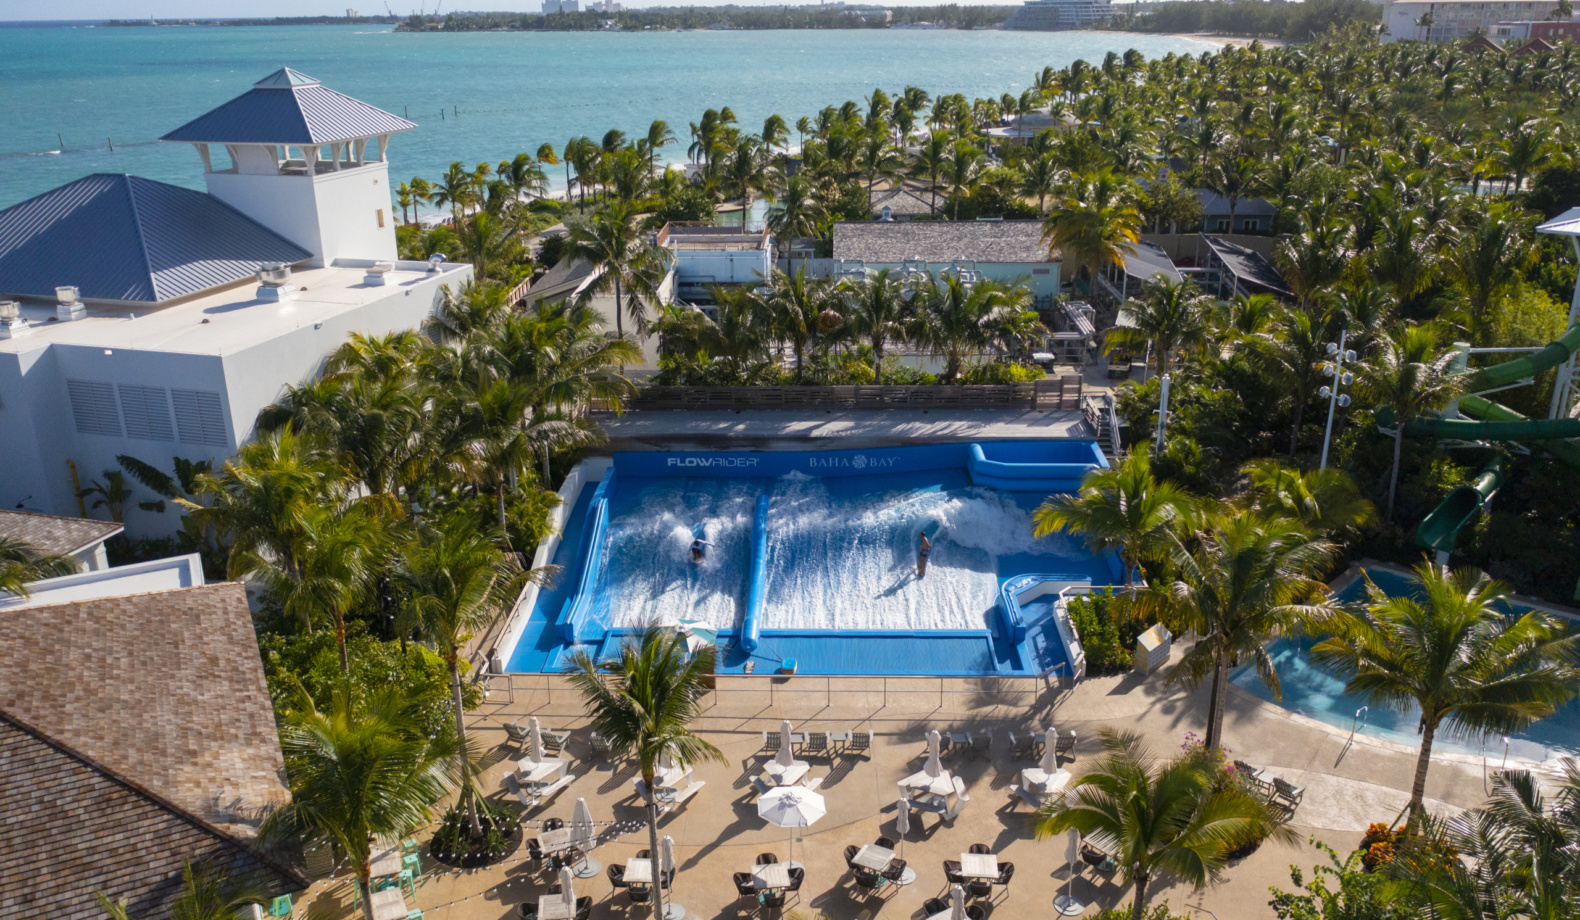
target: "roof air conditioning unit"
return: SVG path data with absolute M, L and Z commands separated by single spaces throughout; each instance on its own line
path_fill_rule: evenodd
M 384 286 L 387 282 L 387 274 L 394 269 L 394 263 L 388 261 L 376 262 L 365 269 L 364 284 L 368 286 Z
M 260 285 L 257 292 L 258 300 L 279 302 L 294 299 L 298 288 L 288 283 L 291 273 L 289 265 L 278 263 L 261 267 L 255 272 Z
M 56 315 L 58 320 L 62 322 L 72 322 L 86 318 L 86 306 L 80 302 L 79 290 L 77 286 L 58 286 L 56 290 L 57 300 Z
M 30 331 L 26 319 L 21 317 L 19 304 L 14 301 L 0 300 L 0 339 L 7 339 L 17 337 L 26 334 Z

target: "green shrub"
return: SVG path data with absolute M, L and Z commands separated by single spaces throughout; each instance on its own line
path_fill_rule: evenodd
M 972 366 L 962 375 L 961 383 L 969 385 L 1001 385 L 1015 383 L 1033 382 L 1044 378 L 1045 374 L 1040 368 L 1024 364 L 1007 362 L 984 362 Z
M 1118 617 L 1119 599 L 1109 590 L 1071 596 L 1068 609 L 1083 649 L 1089 674 L 1098 676 L 1126 672 L 1133 666 L 1133 650 L 1137 639 L 1151 624 L 1143 620 Z

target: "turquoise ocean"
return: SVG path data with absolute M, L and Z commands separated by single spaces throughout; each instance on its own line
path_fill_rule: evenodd
M 1147 58 L 1209 50 L 1206 42 L 1174 37 L 1095 32 L 1046 33 L 874 30 L 641 33 L 522 33 L 402 34 L 384 26 L 108 28 L 78 25 L 0 29 L 0 208 L 93 172 L 125 172 L 200 189 L 202 172 L 196 154 L 184 145 L 160 144 L 156 138 L 249 88 L 252 83 L 284 64 L 318 78 L 326 85 L 417 122 L 420 128 L 394 138 L 389 149 L 393 176 L 436 178 L 452 160 L 490 163 L 584 134 L 598 139 L 611 127 L 637 136 L 654 118 L 667 120 L 680 142 L 664 151 L 669 160 L 684 160 L 689 127 L 707 108 L 732 107 L 744 129 L 758 131 L 766 116 L 778 112 L 793 126 L 797 118 L 883 88 L 892 93 L 913 84 L 934 94 L 960 92 L 971 98 L 1021 92 L 1043 66 L 1063 67 L 1080 57 L 1097 64 L 1108 51 L 1140 50 Z M 563 186 L 563 172 L 550 166 L 549 176 Z

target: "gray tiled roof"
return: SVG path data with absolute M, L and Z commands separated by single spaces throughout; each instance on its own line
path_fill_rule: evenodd
M 933 214 L 934 210 L 927 198 L 927 194 L 913 191 L 903 185 L 892 189 L 872 192 L 870 196 L 870 209 L 874 216 L 880 215 L 885 206 L 889 207 L 892 215 L 914 215 Z
M 208 825 L 25 722 L 0 712 L 0 815 L 5 815 L 5 832 L 0 835 L 0 917 L 99 920 L 104 916 L 93 895 L 100 891 L 112 900 L 126 900 L 130 916 L 145 920 L 169 917 L 170 901 L 180 892 L 184 862 L 201 861 L 224 869 L 234 877 L 253 876 L 273 894 L 300 890 L 305 882 L 246 844 Z
M 1053 261 L 1042 239 L 1042 223 L 1035 220 L 969 221 L 914 220 L 903 222 L 840 222 L 833 225 L 833 257 L 883 264 L 902 262 L 907 259 L 920 259 L 933 263 L 943 263 L 959 259 L 990 263 L 1039 263 Z
M 24 511 L 0 510 L 0 535 L 25 542 L 41 553 L 52 555 L 68 555 L 123 531 L 122 524 L 85 518 L 72 518 Z
M 316 145 L 414 129 L 415 123 L 323 86 L 314 79 L 285 67 L 255 84 L 253 89 L 163 136 L 164 141 L 210 143 Z
M 1161 273 L 1172 282 L 1180 282 L 1183 276 L 1165 251 L 1155 244 L 1143 241 L 1135 245 L 1133 252 L 1124 258 L 1124 270 L 1128 275 L 1146 281 Z
M 1246 195 L 1238 198 L 1235 204 L 1234 213 L 1237 220 L 1243 217 L 1270 217 L 1277 213 L 1277 209 L 1268 201 L 1259 197 Z M 1202 205 L 1204 215 L 1208 217 L 1227 217 L 1230 213 L 1230 200 L 1211 188 L 1197 188 L 1196 192 Z
M 248 278 L 263 264 L 300 262 L 311 254 L 218 200 L 201 192 L 124 174 L 93 174 L 0 211 L 0 294 L 53 298 L 57 286 L 76 285 L 84 299 L 152 303 L 163 302 Z
M 0 618 L 0 708 L 200 818 L 237 833 L 250 833 L 259 810 L 288 799 L 276 726 L 244 589 L 239 583 L 224 583 L 184 589 L 6 610 Z

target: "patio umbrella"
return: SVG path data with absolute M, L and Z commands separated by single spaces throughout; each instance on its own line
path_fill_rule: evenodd
M 1056 754 L 1056 747 L 1058 735 L 1056 727 L 1049 726 L 1044 735 L 1044 751 L 1040 767 L 1046 773 L 1051 774 L 1057 770 L 1058 766 Z
M 790 828 L 808 827 L 826 813 L 825 801 L 822 796 L 801 786 L 777 786 L 758 799 L 758 815 L 778 827 Z M 790 848 L 792 858 L 794 837 L 792 832 Z
M 559 882 L 562 889 L 562 896 L 568 907 L 568 912 L 574 917 L 576 902 L 576 896 L 573 885 L 574 877 L 569 867 L 561 868 L 559 876 Z
M 1054 908 L 1063 915 L 1072 916 L 1083 912 L 1085 905 L 1070 895 L 1070 891 L 1076 871 L 1075 867 L 1080 857 L 1081 836 L 1078 830 L 1072 829 L 1067 832 L 1066 857 L 1070 870 L 1065 892 L 1054 899 Z
M 529 730 L 533 760 L 542 761 L 546 758 L 539 720 L 536 716 L 532 716 L 529 721 Z
M 909 814 L 910 808 L 908 800 L 903 797 L 897 802 L 896 831 L 900 841 L 900 855 L 903 859 L 903 849 L 905 837 L 909 830 Z
M 674 855 L 674 844 L 672 838 L 667 835 L 662 838 L 660 847 L 661 853 L 661 871 L 666 874 L 675 870 L 676 865 Z
M 781 724 L 781 744 L 775 758 L 780 765 L 788 767 L 793 763 L 793 756 L 791 751 L 792 739 L 792 724 L 787 720 L 783 720 Z
M 660 840 L 660 858 L 656 867 L 659 871 L 654 873 L 655 884 L 664 885 L 663 880 L 675 871 L 676 865 L 674 854 L 674 843 L 671 837 L 667 835 Z M 685 915 L 685 910 L 666 896 L 664 917 L 668 920 L 678 920 Z M 672 884 L 664 887 L 672 888 Z
M 718 630 L 703 620 L 685 619 L 677 620 L 676 627 L 677 631 L 686 637 L 688 651 L 695 652 L 703 646 L 713 645 L 717 644 Z
M 573 845 L 583 852 L 584 860 L 573 869 L 578 878 L 589 878 L 597 874 L 602 868 L 600 863 L 585 855 L 598 845 L 598 834 L 589 809 L 584 798 L 578 798 L 575 804 L 571 825 Z
M 927 733 L 928 749 L 928 755 L 923 771 L 928 777 L 937 778 L 944 772 L 940 762 L 940 736 L 938 730 L 932 730 Z
M 950 916 L 951 920 L 967 920 L 965 905 L 965 892 L 962 886 L 956 884 L 951 892 L 951 909 Z

